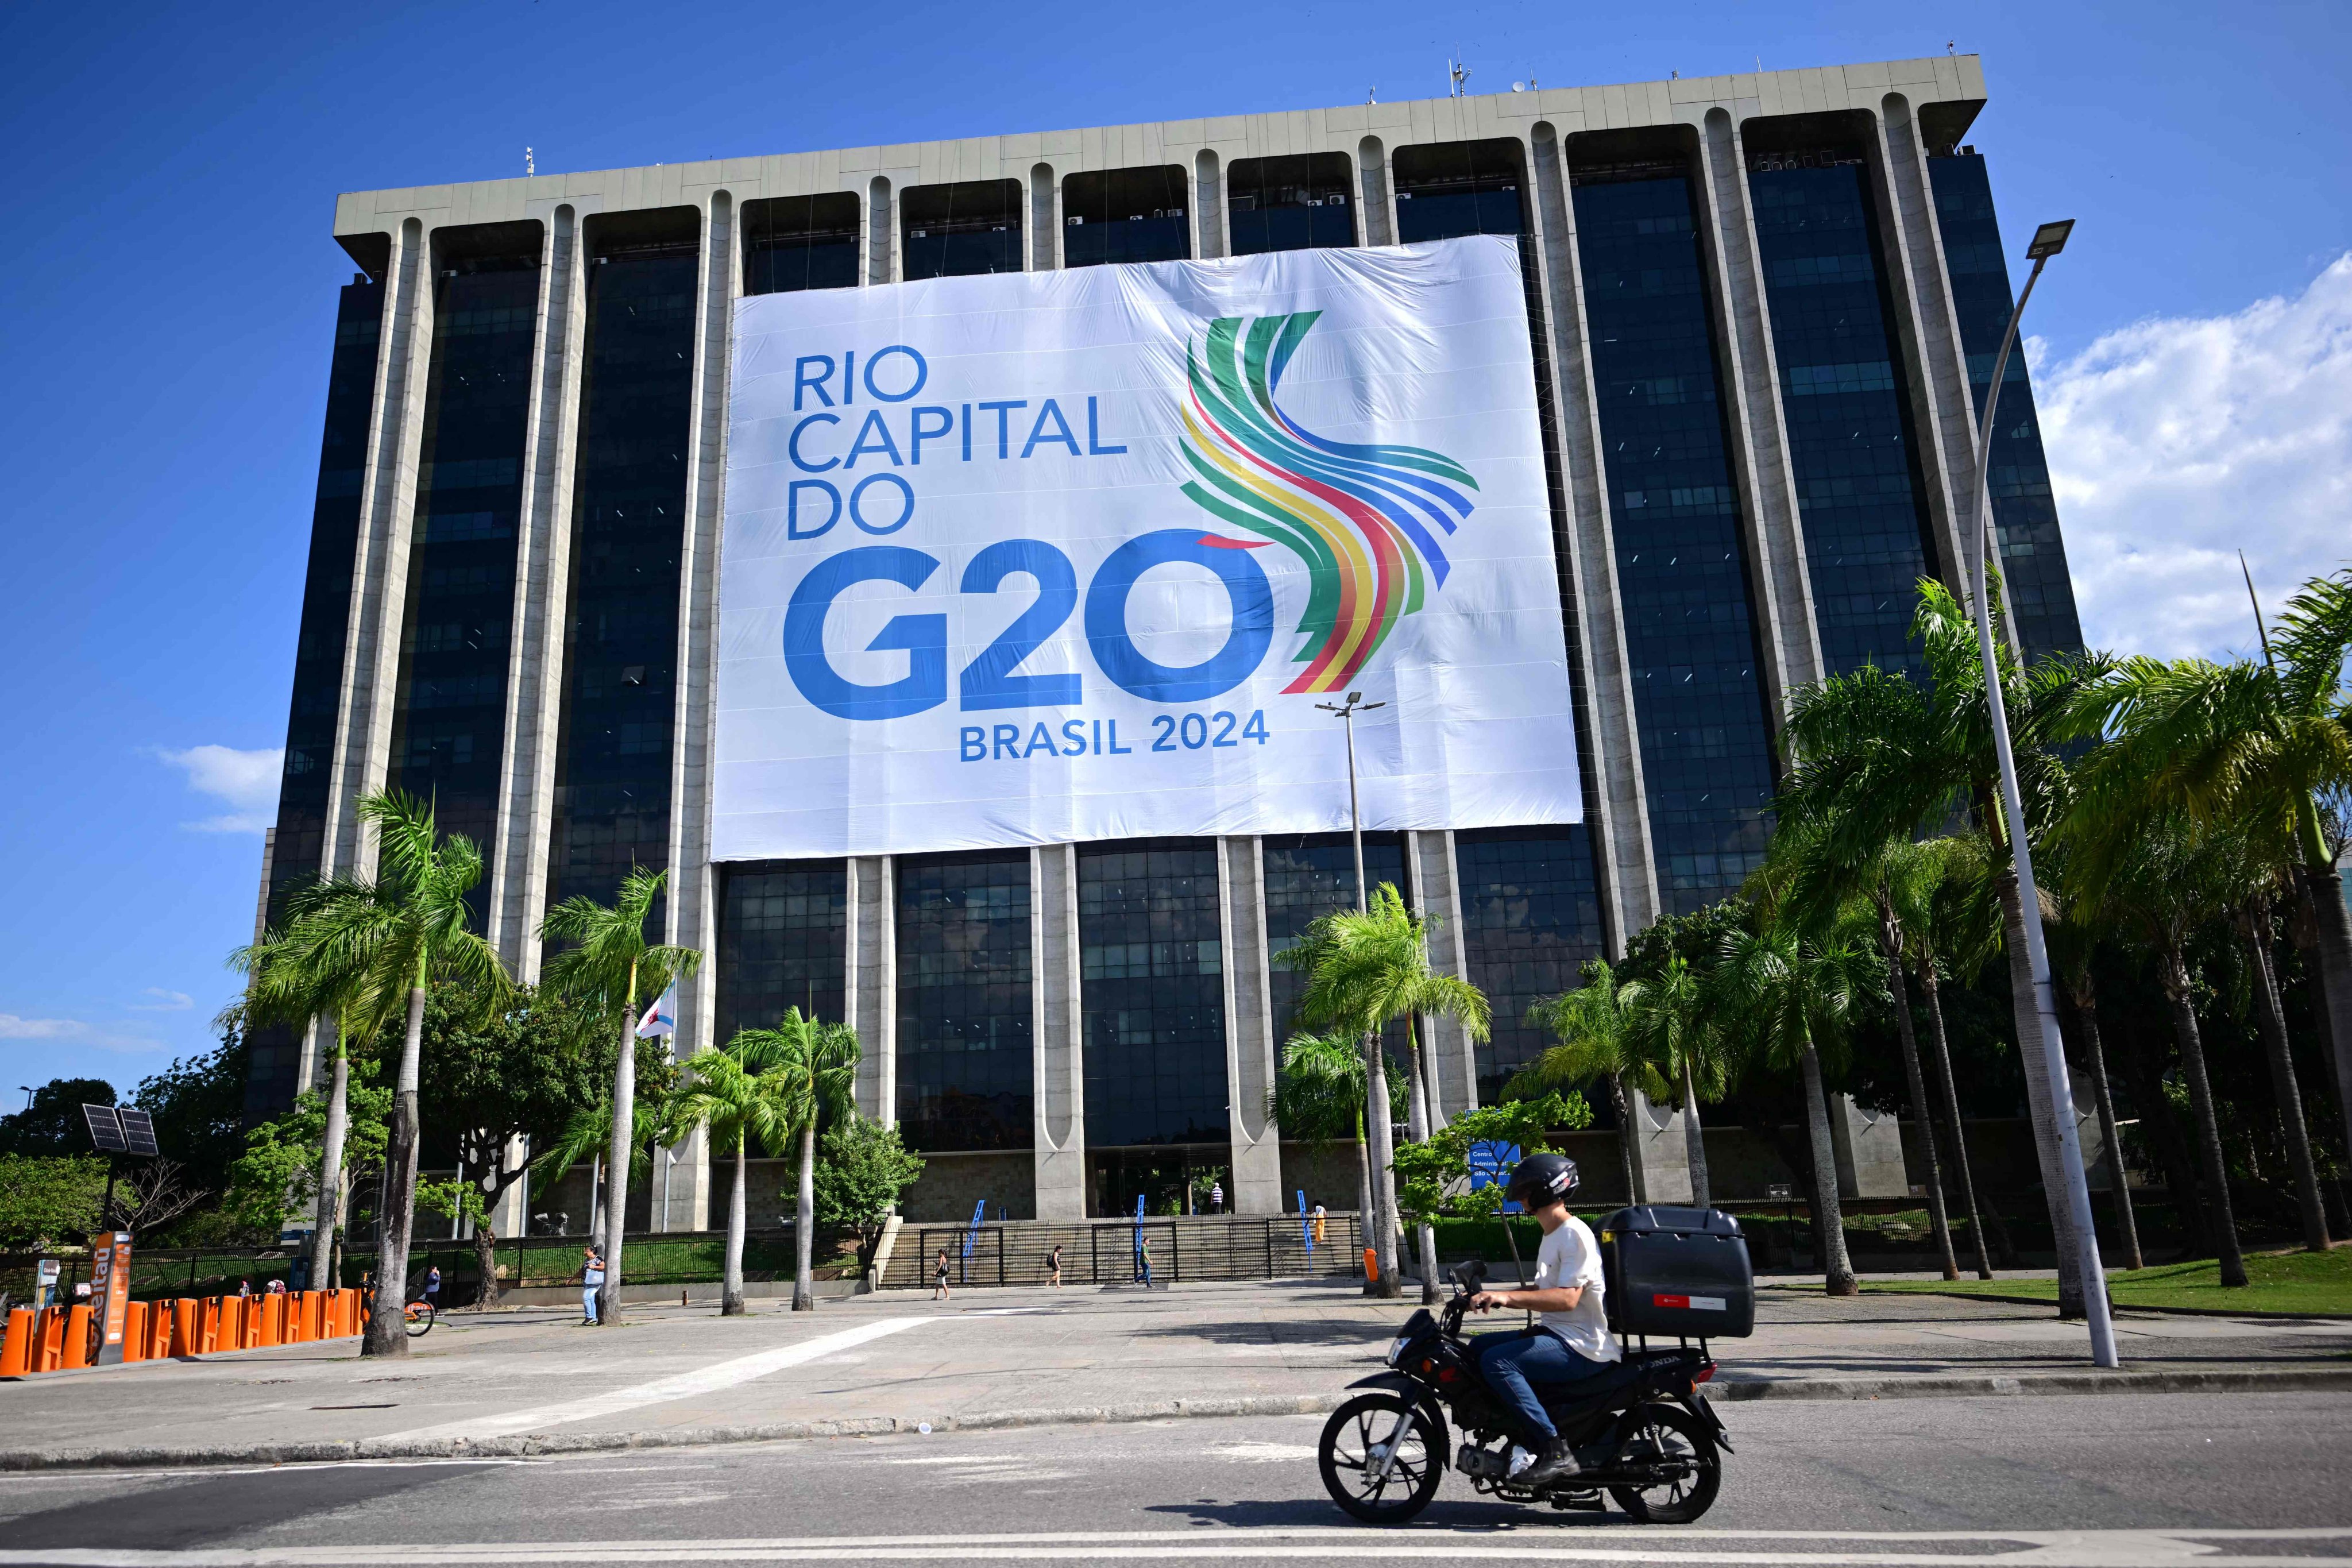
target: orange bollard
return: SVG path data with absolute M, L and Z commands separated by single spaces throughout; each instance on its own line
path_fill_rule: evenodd
M 61 1370 L 83 1369 L 89 1365 L 89 1336 L 91 1308 L 86 1305 L 75 1305 L 69 1309 L 63 1335 Z
M 306 1335 L 310 1340 L 318 1341 L 331 1337 L 329 1330 L 327 1310 L 331 1299 L 331 1291 L 315 1290 L 306 1293 L 305 1323 Z
M 67 1311 L 64 1307 L 50 1307 L 41 1311 L 37 1334 L 34 1371 L 49 1372 L 61 1369 L 63 1355 L 63 1338 Z
M 8 1314 L 5 1345 L 0 1345 L 0 1376 L 20 1375 L 32 1371 L 32 1347 L 35 1340 L 34 1311 L 27 1308 L 12 1308 Z
M 143 1302 L 126 1302 L 123 1328 L 122 1360 L 126 1363 L 145 1359 L 147 1306 Z
M 197 1353 L 201 1302 L 194 1299 L 183 1298 L 173 1301 L 172 1306 L 168 1353 L 173 1356 L 190 1356 Z
M 256 1348 L 276 1347 L 280 1342 L 283 1312 L 283 1296 L 266 1294 L 253 1299 L 253 1303 L 260 1309 L 255 1315 L 257 1319 L 252 1336 Z
M 1376 1283 L 1380 1277 L 1376 1249 L 1368 1246 L 1363 1251 L 1366 1279 Z
M 150 1303 L 148 1347 L 148 1359 L 168 1359 L 171 1352 L 174 1303 L 167 1300 Z
M 285 1329 L 281 1342 L 290 1345 L 304 1342 L 310 1338 L 307 1331 L 308 1308 L 306 1292 L 289 1292 L 285 1315 Z

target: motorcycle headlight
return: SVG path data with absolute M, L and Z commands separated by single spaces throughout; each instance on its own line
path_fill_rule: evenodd
M 1394 1366 L 1398 1364 L 1409 1343 L 1411 1336 L 1405 1333 L 1400 1333 L 1392 1342 L 1385 1358 L 1386 1364 Z

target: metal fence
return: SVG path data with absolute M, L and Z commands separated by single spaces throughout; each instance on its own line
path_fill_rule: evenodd
M 950 1286 L 1036 1286 L 1049 1282 L 1049 1256 L 1060 1246 L 1063 1284 L 1129 1283 L 1141 1279 L 1139 1243 L 1149 1242 L 1152 1282 L 1356 1276 L 1362 1272 L 1360 1231 L 1355 1214 L 1324 1215 L 1321 1239 L 1311 1239 L 1316 1221 L 1297 1216 L 1158 1217 L 1066 1223 L 1013 1221 L 969 1225 L 905 1225 L 898 1232 L 882 1284 L 887 1288 L 930 1287 L 936 1277 L 939 1255 L 946 1252 Z

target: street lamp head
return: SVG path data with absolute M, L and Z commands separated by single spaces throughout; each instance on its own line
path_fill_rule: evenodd
M 2059 254 L 2067 242 L 2075 220 L 2068 219 L 2042 224 L 2037 229 L 2028 247 L 2027 256 L 2029 260 L 2040 261 Z
M 1347 695 L 1345 700 L 1347 703 L 1352 706 L 1360 700 L 1362 694 L 1359 691 L 1350 691 Z

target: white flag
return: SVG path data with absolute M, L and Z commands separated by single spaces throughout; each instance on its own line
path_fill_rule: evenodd
M 639 1039 L 671 1036 L 675 1033 L 677 1003 L 676 984 L 674 981 L 649 1006 L 636 1026 L 635 1035 Z

